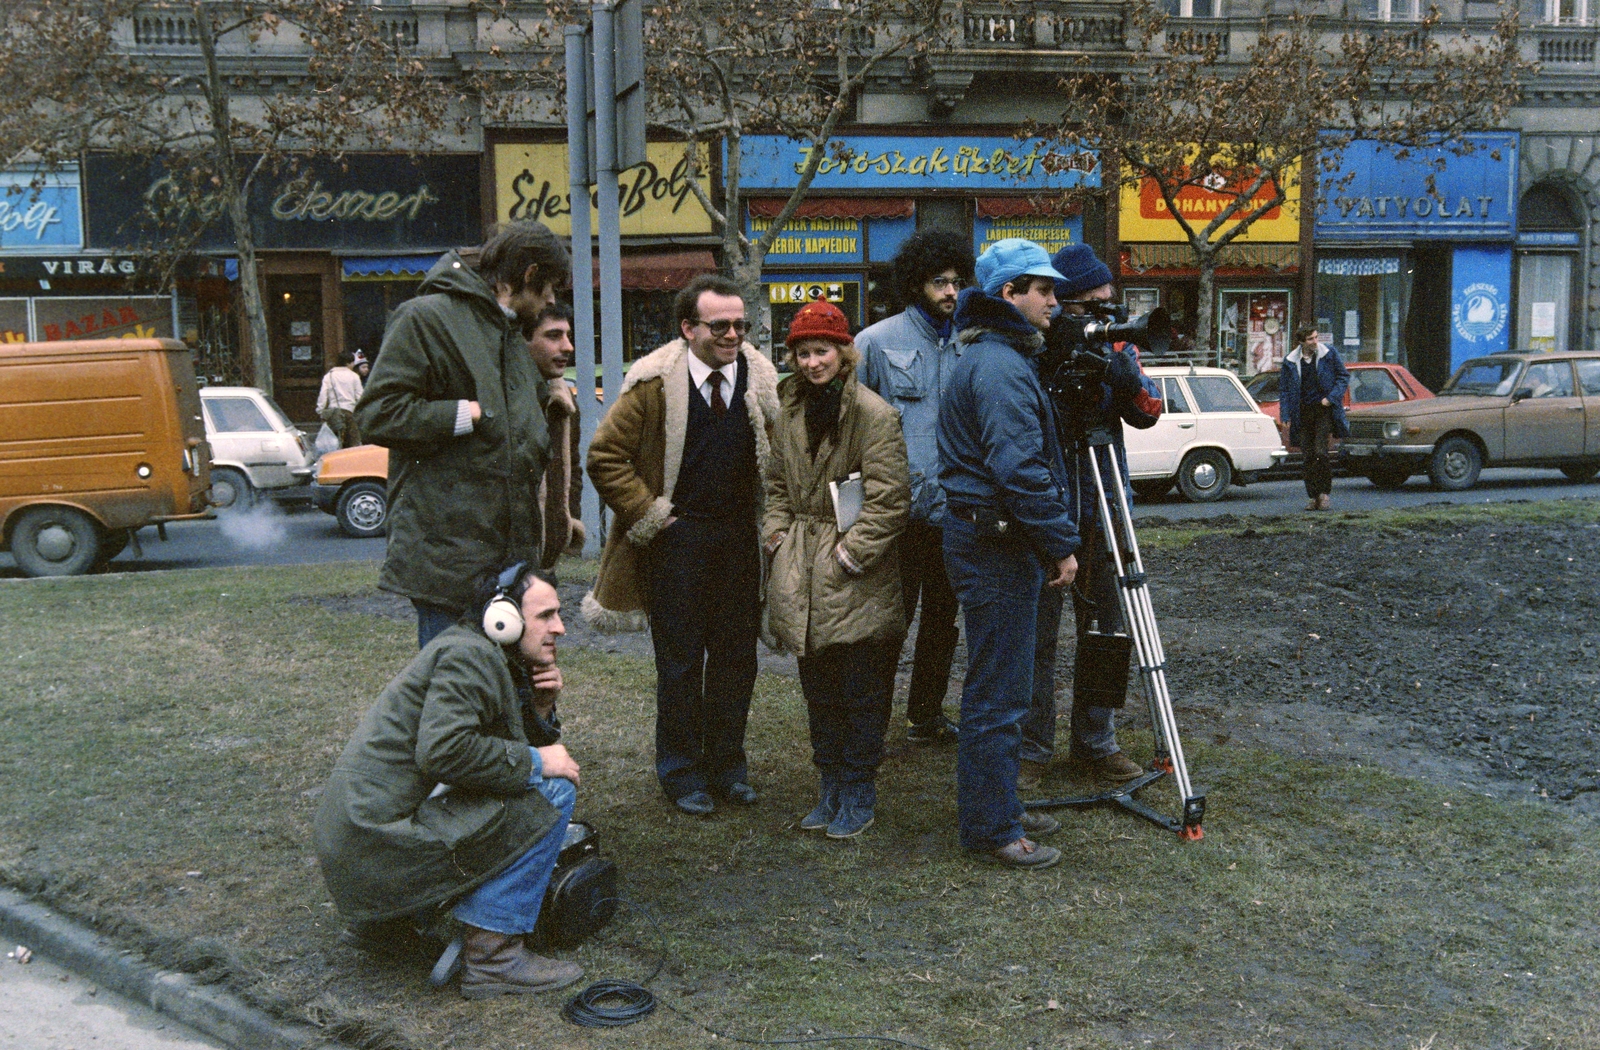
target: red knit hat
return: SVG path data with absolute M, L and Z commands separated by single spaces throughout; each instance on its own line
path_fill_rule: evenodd
M 793 348 L 797 342 L 807 339 L 821 339 L 847 345 L 852 342 L 848 321 L 843 311 L 833 304 L 823 300 L 816 300 L 808 303 L 797 312 L 789 326 L 786 342 L 786 347 Z

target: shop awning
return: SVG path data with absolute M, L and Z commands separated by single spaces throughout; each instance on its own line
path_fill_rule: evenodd
M 1297 272 L 1299 264 L 1299 246 L 1295 244 L 1236 244 L 1223 247 L 1216 258 L 1218 271 L 1257 271 L 1266 270 L 1278 273 Z M 1165 271 L 1175 276 L 1198 274 L 1198 267 L 1194 253 L 1188 244 L 1123 244 L 1123 271 L 1142 274 L 1153 271 Z
M 1082 212 L 1081 204 L 1063 202 L 1046 198 L 1014 197 L 979 197 L 975 199 L 976 216 L 982 218 L 1040 217 L 1047 216 L 1074 217 Z
M 859 220 L 873 218 L 908 218 L 914 216 L 914 202 L 909 198 L 808 198 L 799 205 L 795 213 L 795 218 L 851 218 Z M 752 198 L 748 200 L 749 211 L 752 218 L 776 218 L 788 198 Z
M 622 257 L 622 287 L 627 290 L 644 291 L 676 291 L 700 274 L 716 272 L 717 268 L 713 255 L 708 250 L 684 250 L 686 251 L 630 254 Z M 592 270 L 594 287 L 599 288 L 599 264 L 596 256 Z
M 440 252 L 431 254 L 375 257 L 349 257 L 342 259 L 343 277 L 348 278 L 374 276 L 388 276 L 419 277 L 425 275 L 440 258 Z

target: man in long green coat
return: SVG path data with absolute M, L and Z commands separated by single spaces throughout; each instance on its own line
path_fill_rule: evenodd
M 533 929 L 575 805 L 579 768 L 561 743 L 554 705 L 562 680 L 555 662 L 555 640 L 564 633 L 556 590 L 551 579 L 521 563 L 485 578 L 476 592 L 480 609 L 501 598 L 493 613 L 504 622 L 508 599 L 521 614 L 521 635 L 502 645 L 490 640 L 480 624 L 460 623 L 441 633 L 385 688 L 350 740 L 327 783 L 314 824 L 314 843 L 328 889 L 341 915 L 359 932 L 399 918 L 426 919 L 447 905 L 464 928 L 462 994 L 470 999 L 564 987 L 582 976 L 578 965 L 533 955 L 522 940 Z
M 514 560 L 539 564 L 542 541 L 538 488 L 550 455 L 544 409 L 549 389 L 528 352 L 521 328 L 532 325 L 571 275 L 567 251 L 547 228 L 535 222 L 506 223 L 468 262 L 463 253 L 449 252 L 428 272 L 415 298 L 399 305 L 387 325 L 381 349 L 355 415 L 366 440 L 389 448 L 388 492 L 390 535 L 379 587 L 409 597 L 417 610 L 419 649 L 457 619 L 470 602 L 472 581 L 488 570 Z

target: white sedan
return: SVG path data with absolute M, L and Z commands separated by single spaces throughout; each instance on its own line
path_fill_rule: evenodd
M 1136 492 L 1147 497 L 1162 495 L 1176 482 L 1184 496 L 1192 502 L 1209 502 L 1220 498 L 1236 478 L 1244 478 L 1271 467 L 1288 455 L 1273 420 L 1263 413 L 1233 373 L 1224 369 L 1181 366 L 1153 366 L 1143 370 L 1163 388 L 1164 412 L 1154 426 L 1145 430 L 1123 427 L 1130 474 Z

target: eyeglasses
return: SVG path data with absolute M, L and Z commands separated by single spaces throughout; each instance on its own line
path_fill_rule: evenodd
M 966 282 L 959 278 L 949 278 L 941 276 L 931 278 L 928 283 L 937 291 L 941 291 L 952 288 L 959 291 L 966 287 Z
M 750 323 L 743 318 L 732 320 L 720 320 L 709 322 L 697 319 L 695 323 L 706 327 L 714 337 L 720 338 L 726 336 L 730 330 L 741 336 L 747 333 L 750 329 Z

